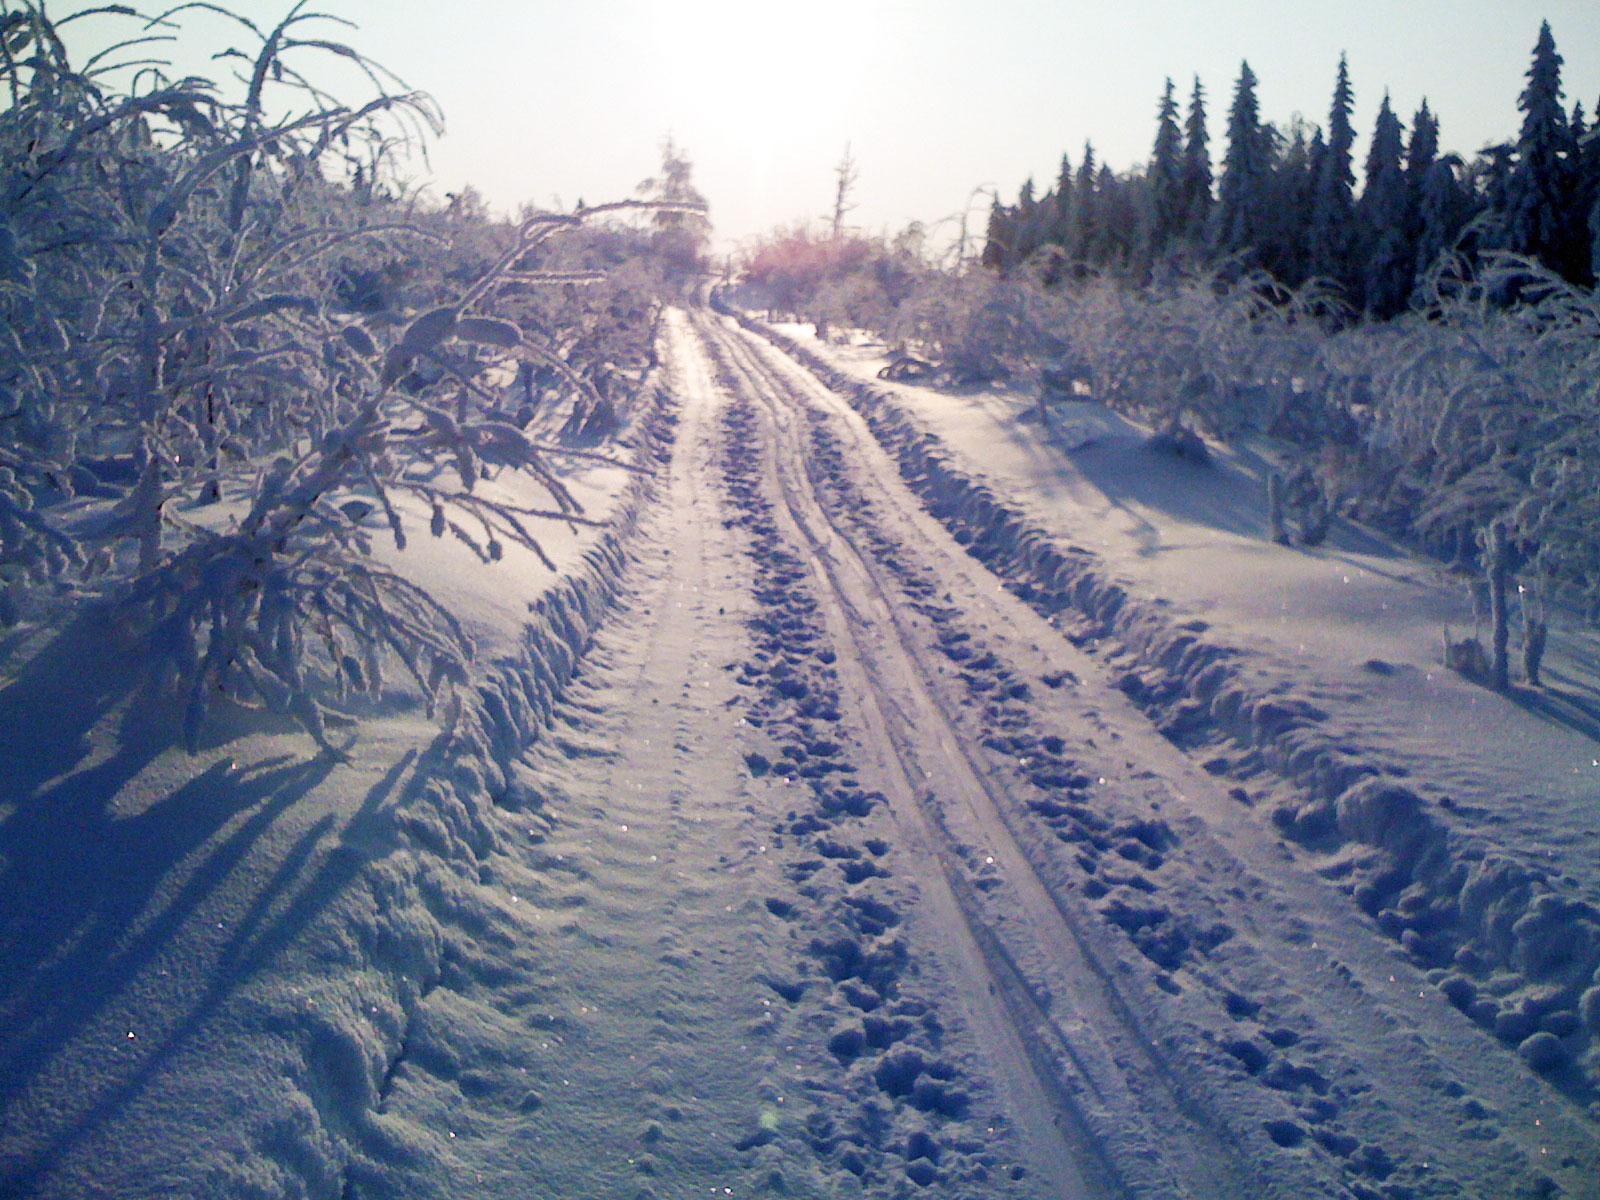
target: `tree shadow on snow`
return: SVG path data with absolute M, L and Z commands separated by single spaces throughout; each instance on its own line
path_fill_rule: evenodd
M 259 883 L 240 872 L 264 836 L 336 768 L 330 759 L 275 755 L 237 766 L 218 762 L 132 811 L 118 811 L 117 798 L 158 756 L 172 750 L 176 725 L 169 705 L 152 704 L 142 693 L 145 672 L 135 649 L 102 623 L 86 618 L 71 624 L 19 666 L 0 692 L 0 1126 L 9 1127 L 6 1169 L 0 1177 L 0 1195 L 29 1194 L 34 1180 L 76 1140 L 138 1094 L 218 1004 L 280 952 L 391 839 L 379 811 L 416 759 L 413 751 L 389 769 L 352 816 L 327 814 L 292 832 L 287 852 L 275 852 L 271 876 Z M 29 1084 L 54 1068 L 109 1007 L 149 984 L 145 975 L 176 942 L 209 961 L 201 978 L 209 984 L 165 1040 L 139 1043 L 119 1080 L 67 1129 L 51 1135 L 48 1111 L 23 1112 Z M 229 916 L 227 944 L 219 951 L 196 917 L 208 900 L 242 883 L 250 906 L 241 920 Z M 337 826 L 350 853 L 317 852 Z M 51 1140 L 18 1168 L 15 1154 L 43 1136 Z
M 1204 527 L 1245 539 L 1264 542 L 1268 541 L 1267 478 L 1273 467 L 1248 448 L 1232 447 L 1225 456 L 1214 452 L 1210 464 L 1194 463 L 1146 446 L 1132 425 L 1102 440 L 1091 441 L 1070 453 L 1075 467 L 1114 505 L 1138 521 L 1143 554 L 1150 555 L 1177 548 L 1142 511 L 1163 515 L 1178 522 Z M 1397 547 L 1346 521 L 1336 521 L 1324 549 L 1383 559 L 1404 557 Z
M 302 761 L 279 759 L 262 763 L 245 778 L 229 781 L 225 766 L 213 767 L 142 816 L 91 833 L 106 840 L 91 851 L 31 880 L 37 901 L 59 909 L 46 915 L 32 945 L 0 948 L 18 966 L 0 986 L 0 1019 L 5 1029 L 0 1057 L 0 1097 L 15 1100 L 24 1085 L 124 990 L 193 917 L 197 908 L 236 870 L 252 846 L 280 816 L 326 777 L 334 765 L 325 759 Z M 253 895 L 243 916 L 229 922 L 227 942 L 217 949 L 200 993 L 184 997 L 185 1013 L 168 1021 L 166 1034 L 144 1038 L 138 1059 L 74 1120 L 0 1178 L 0 1195 L 27 1194 L 72 1147 L 138 1098 L 153 1079 L 169 1068 L 225 1002 L 280 956 L 393 839 L 383 836 L 385 804 L 418 757 L 410 750 L 382 776 L 347 821 L 327 812 L 300 832 Z M 215 846 L 156 917 L 130 939 L 125 935 L 166 873 L 235 813 L 248 810 L 249 817 Z M 319 855 L 319 848 L 341 824 L 339 842 Z M 23 911 L 41 912 L 30 897 Z
M 1538 688 L 1514 684 L 1507 697 L 1527 711 L 1552 723 L 1560 725 L 1600 744 L 1600 698 L 1591 690 L 1586 691 L 1570 684 L 1563 686 L 1555 682 L 1547 670 L 1545 682 Z

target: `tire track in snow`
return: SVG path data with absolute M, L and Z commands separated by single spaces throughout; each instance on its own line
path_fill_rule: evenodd
M 704 321 L 700 327 L 724 369 L 727 387 L 762 402 L 781 450 L 773 472 L 794 536 L 803 542 L 838 614 L 857 666 L 850 681 L 877 743 L 894 749 L 884 765 L 895 780 L 890 797 L 908 840 L 937 867 L 944 889 L 930 888 L 942 932 L 962 944 L 969 1003 L 992 1042 L 1010 1046 L 1011 1084 L 1036 1094 L 1018 1106 L 1031 1109 L 1041 1100 L 1055 1111 L 1056 1138 L 1064 1143 L 1082 1194 L 1232 1196 L 1253 1185 L 1255 1175 L 1215 1116 L 1200 1104 L 1150 1045 L 1137 1017 L 1125 1007 L 1073 923 L 1033 871 L 992 813 L 994 801 L 967 754 L 963 737 L 921 679 L 923 667 L 908 644 L 890 593 L 844 527 L 831 519 L 818 498 L 800 413 L 783 401 L 784 388 L 739 339 Z M 982 826 L 991 847 L 988 866 L 1017 884 L 1029 923 L 1063 973 L 1080 981 L 1076 995 L 1038 996 L 1025 987 L 981 917 L 967 864 L 930 802 L 934 792 L 953 793 Z M 1135 1096 L 1117 1058 L 1130 1053 L 1142 1058 L 1167 1091 L 1166 1105 L 1153 1107 L 1154 1096 Z M 987 1008 L 985 994 L 1003 1001 L 1005 1021 Z M 1100 1011 L 1061 1014 L 1072 1005 L 1088 1005 Z M 1035 1153 L 1051 1139 L 1034 1130 Z
M 808 1121 L 809 1142 L 818 1156 L 870 1186 L 893 1185 L 899 1173 L 919 1186 L 979 1187 L 995 1196 L 1024 1176 L 1019 1168 L 1001 1169 L 1000 1145 L 985 1145 L 965 1120 L 985 1103 L 970 1093 L 973 1083 L 949 1057 L 944 1005 L 928 999 L 919 956 L 905 948 L 905 883 L 891 880 L 904 856 L 885 839 L 869 836 L 884 793 L 864 790 L 856 768 L 863 754 L 841 709 L 839 659 L 822 618 L 809 570 L 771 500 L 771 444 L 748 397 L 735 392 L 725 418 L 724 478 L 739 525 L 749 535 L 760 610 L 750 621 L 756 645 L 739 679 L 756 691 L 748 722 L 762 730 L 769 755 L 754 750 L 746 758 L 753 775 L 807 785 L 812 803 L 807 811 L 789 810 L 774 843 L 791 842 L 788 871 L 796 892 L 768 900 L 769 912 L 794 923 L 803 954 L 823 978 L 769 979 L 773 991 L 794 1007 L 801 1003 L 833 1026 L 826 1046 L 839 1062 L 833 1111 L 817 1110 Z M 1054 1195 L 1081 1195 L 1063 1172 L 1048 1172 L 1046 1181 Z
M 1441 815 L 1450 802 L 1435 789 L 1436 808 L 1378 756 L 1329 730 L 1317 705 L 1240 670 L 1244 655 L 1208 636 L 1205 621 L 1178 622 L 1107 574 L 1093 553 L 1057 543 L 981 479 L 966 475 L 950 453 L 900 408 L 890 390 L 852 378 L 779 332 L 739 319 L 847 397 L 937 519 L 1020 598 L 1081 646 L 1088 645 L 1119 670 L 1118 685 L 1180 749 L 1209 752 L 1205 768 L 1215 774 L 1274 775 L 1293 785 L 1286 799 L 1281 792 L 1270 816 L 1284 838 L 1331 859 L 1324 873 L 1416 963 L 1452 1005 L 1523 1057 L 1546 1081 L 1595 1116 L 1600 1077 L 1600 912 L 1565 879 L 1511 848 L 1476 845 Z
M 1318 1194 L 1333 1180 L 1344 1179 L 1335 1194 L 1360 1196 L 1453 1195 L 1457 1186 L 1438 1160 L 1454 1158 L 1467 1179 L 1510 1193 L 1525 1185 L 1514 1181 L 1531 1179 L 1534 1190 L 1550 1184 L 1534 1168 L 1541 1160 L 1521 1158 L 1520 1151 L 1503 1141 L 1493 1116 L 1455 1081 L 1447 1065 L 1407 1032 L 1406 1019 L 1390 1009 L 1403 1002 L 1406 983 L 1390 975 L 1390 995 L 1377 997 L 1335 955 L 1331 944 L 1320 951 L 1314 934 L 1308 934 L 1303 921 L 1288 911 L 1282 919 L 1270 912 L 1260 929 L 1253 913 L 1235 908 L 1229 919 L 1253 927 L 1250 942 L 1276 943 L 1299 974 L 1279 981 L 1280 996 L 1268 980 L 1279 968 L 1230 944 L 1225 951 L 1228 969 L 1254 983 L 1255 999 L 1226 985 L 1228 976 L 1217 961 L 1208 961 L 1203 940 L 1189 936 L 1165 947 L 1158 937 L 1138 947 L 1153 963 L 1184 964 L 1184 978 L 1192 995 L 1197 980 L 1229 1021 L 1241 1026 L 1238 1037 L 1217 1037 L 1212 1056 L 1222 1058 L 1260 1090 L 1265 1103 L 1253 1107 L 1262 1116 L 1253 1137 L 1242 1139 L 1240 1145 L 1266 1143 L 1265 1158 L 1279 1152 L 1285 1162 L 1310 1160 L 1320 1164 L 1321 1186 L 1299 1192 L 1292 1183 L 1276 1194 Z M 1017 820 L 1015 802 L 1000 814 L 1023 846 L 1040 831 L 1068 838 L 1066 814 L 1082 807 L 1050 800 L 1032 804 L 1035 813 L 1048 817 L 1050 822 Z M 804 411 L 807 394 L 772 368 L 762 367 L 758 355 L 733 340 L 734 352 L 745 354 L 762 387 L 775 397 L 785 397 Z M 1101 915 L 1131 934 L 1149 932 L 1137 926 L 1141 906 L 1128 904 L 1123 897 L 1139 898 L 1122 888 L 1101 907 Z M 1190 887 L 1175 896 L 1177 907 L 1144 908 L 1158 919 L 1206 907 Z M 1339 932 L 1342 954 L 1351 950 L 1367 955 L 1369 969 L 1376 959 L 1368 936 L 1347 928 Z M 1114 847 L 1119 853 L 1132 849 L 1136 860 L 1147 855 L 1158 868 L 1162 855 L 1158 849 L 1165 834 L 1147 828 L 1155 845 Z M 1172 847 L 1190 860 L 1225 853 L 1214 841 L 1203 838 L 1192 847 Z M 870 552 L 862 558 L 891 559 L 895 550 L 872 537 L 872 520 L 861 520 Z M 1265 900 L 1264 880 L 1252 881 L 1252 871 L 1236 858 L 1232 865 L 1241 884 Z M 1192 1049 L 1169 1048 L 1179 1077 L 1195 1075 Z M 811 446 L 798 437 L 790 455 L 796 463 L 810 456 L 826 459 L 813 438 Z M 1025 750 L 1015 751 L 998 738 L 996 750 L 1014 757 L 1038 751 L 1038 738 L 1019 738 Z M 1332 995 L 1320 1007 L 1307 1011 L 1298 998 L 1326 992 L 1331 984 Z M 1045 888 L 1055 902 L 1061 899 L 1062 871 L 1045 871 L 1053 885 Z M 842 505 L 847 521 L 866 510 L 859 497 L 848 497 Z M 1325 1006 L 1341 995 L 1352 1011 L 1348 1020 Z M 1151 758 L 1159 762 L 1177 758 L 1170 744 L 1162 743 Z M 1214 891 L 1238 889 L 1211 871 L 1209 887 Z M 1116 978 L 1109 981 L 1112 993 L 1130 982 L 1113 959 Z M 936 617 L 938 606 L 919 601 L 917 592 L 907 589 L 916 607 Z M 1105 885 L 1093 879 L 1083 891 L 1092 899 L 1105 894 Z M 1273 1117 L 1271 1096 L 1293 1103 Z M 1385 1060 L 1383 1055 L 1404 1042 L 1403 1058 Z M 808 489 L 828 481 L 817 479 L 819 468 L 811 465 Z M 1063 683 L 1060 675 L 1045 674 L 1043 681 L 1052 688 Z M 1183 764 L 1190 782 L 1177 785 L 1195 787 L 1193 764 Z M 991 716 L 1009 720 L 1001 706 L 989 705 Z M 1153 874 L 1130 880 L 1149 889 Z M 1306 1066 L 1307 1055 L 1322 1068 L 1322 1072 Z M 996 672 L 1001 686 L 1006 682 L 1004 669 Z M 1303 1042 L 1296 1027 L 1311 1031 Z M 995 677 L 980 682 L 993 689 Z M 1269 902 L 1270 911 L 1282 907 L 1278 901 Z M 1180 831 L 1192 842 L 1193 829 Z M 994 617 L 994 604 L 984 610 Z M 975 687 L 972 699 L 982 700 Z M 1348 1127 L 1363 1135 L 1354 1138 Z M 1270 878 L 1283 878 L 1280 870 Z

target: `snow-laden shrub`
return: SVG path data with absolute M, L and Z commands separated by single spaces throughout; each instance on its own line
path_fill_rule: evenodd
M 1593 417 L 1600 402 L 1600 300 L 1593 291 L 1572 287 L 1530 262 L 1506 256 L 1470 282 L 1442 273 L 1434 276 L 1430 306 L 1404 323 L 1405 338 L 1382 392 L 1377 437 L 1402 459 L 1420 498 L 1417 529 L 1437 536 L 1456 530 L 1475 532 L 1500 524 L 1516 547 L 1516 556 L 1541 577 L 1594 597 L 1600 594 L 1600 505 L 1594 480 L 1600 471 L 1600 428 Z M 1520 300 L 1509 306 L 1501 299 L 1513 284 Z
M 1060 355 L 1065 348 L 1059 336 L 1059 298 L 1024 277 L 1006 278 L 980 273 L 930 275 L 896 308 L 886 333 L 893 341 L 937 362 L 955 383 L 971 383 L 1011 378 L 1028 378 L 1042 363 Z
M 632 347 L 648 340 L 653 301 L 607 286 L 598 306 L 575 298 L 605 272 L 552 248 L 587 221 L 653 205 L 629 202 L 568 214 L 535 212 L 499 228 L 455 205 L 439 214 L 403 198 L 384 173 L 389 154 L 433 124 L 432 105 L 318 27 L 331 19 L 295 9 L 270 29 L 207 5 L 237 23 L 252 48 L 223 56 L 245 64 L 236 95 L 202 78 L 171 79 L 159 62 L 117 71 L 118 55 L 145 56 L 171 23 L 107 9 L 133 23 L 131 39 L 78 67 L 69 57 L 60 21 L 27 0 L 0 8 L 0 85 L 10 96 L 0 122 L 0 619 L 40 618 L 91 601 L 148 641 L 155 677 L 183 693 L 191 744 L 217 694 L 291 713 L 327 749 L 322 707 L 342 694 L 378 688 L 386 655 L 400 660 L 432 700 L 463 678 L 470 645 L 441 605 L 371 560 L 367 513 L 379 514 L 397 546 L 411 533 L 404 496 L 421 503 L 433 536 L 455 536 L 489 562 L 514 542 L 539 555 L 538 520 L 584 520 L 552 462 L 557 432 L 532 420 L 554 395 L 572 398 L 567 432 L 593 435 L 610 422 L 642 365 L 624 358 L 615 327 L 632 324 Z M 321 55 L 358 66 L 374 89 L 370 99 L 346 107 L 311 84 L 303 61 Z M 525 470 L 543 485 L 549 503 L 525 509 L 483 498 L 475 487 L 487 471 Z M 521 398 L 501 385 L 507 376 L 529 381 Z M 589 238 L 576 257 L 600 258 Z M 327 176 L 342 160 L 348 180 Z
M 1223 439 L 1291 421 L 1309 393 L 1332 297 L 1310 285 L 1296 292 L 1286 291 L 1260 272 L 1233 277 L 1213 272 L 1165 279 L 1137 291 L 1109 278 L 1078 286 L 1065 305 L 1068 335 L 1080 360 L 1089 366 L 1096 394 L 1106 402 L 1151 416 L 1168 425 L 1192 423 Z

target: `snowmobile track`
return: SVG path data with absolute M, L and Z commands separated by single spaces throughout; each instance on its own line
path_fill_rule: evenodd
M 1001 814 L 1006 811 L 946 705 L 922 681 L 928 669 L 905 624 L 899 599 L 854 532 L 832 517 L 818 496 L 826 486 L 805 436 L 809 408 L 742 338 L 708 322 L 701 325 L 729 392 L 759 402 L 778 446 L 771 469 L 792 536 L 803 539 L 813 573 L 828 588 L 854 655 L 866 719 L 891 749 L 892 803 L 910 838 L 938 863 L 946 894 L 933 900 L 950 935 L 966 941 L 964 969 L 975 977 L 973 991 L 1001 999 L 1008 1028 L 987 1031 L 1026 1061 L 1036 1099 L 1048 1099 L 1071 1156 L 1094 1173 L 1076 1180 L 1069 1195 L 1237 1195 L 1258 1182 L 1235 1141 L 1187 1088 L 1121 996 L 1070 912 L 1039 879 Z M 1040 995 L 1019 971 L 998 934 L 986 924 L 957 839 L 928 801 L 934 788 L 957 794 L 972 820 L 994 837 L 989 852 L 1021 897 L 1035 934 L 1077 984 L 1071 1037 L 1060 1031 L 1067 997 Z M 1121 1166 L 1103 1150 L 1109 1131 L 1093 1130 L 1083 1104 L 1103 1105 L 1108 1092 L 1123 1092 L 1113 1107 L 1125 1122 L 1156 1098 L 1131 1096 L 1115 1059 L 1130 1053 L 1140 1057 L 1166 1090 L 1165 1102 L 1148 1116 L 1139 1141 L 1147 1148 L 1166 1141 L 1162 1155 L 1120 1154 Z M 906 685 L 897 695 L 884 688 L 888 678 Z M 1175 1154 L 1171 1146 L 1181 1140 L 1189 1145 Z M 891 630 L 895 638 L 872 644 Z
M 1283 865 L 1259 874 L 1186 812 L 1185 789 L 1223 790 L 1185 759 L 1174 777 L 1156 778 L 1180 758 L 1166 729 L 1155 762 L 1127 759 L 1121 783 L 1166 798 L 1152 818 L 1096 802 L 1093 767 L 1076 761 L 1077 738 L 1043 732 L 1016 640 L 1033 641 L 1034 658 L 1085 664 L 1072 637 L 1025 623 L 995 640 L 998 580 L 984 573 L 949 591 L 950 571 L 923 569 L 930 544 L 905 537 L 907 502 L 874 481 L 864 496 L 851 476 L 874 439 L 842 417 L 848 400 L 755 341 L 710 318 L 696 322 L 728 392 L 760 407 L 778 445 L 770 471 L 792 542 L 804 545 L 837 641 L 853 651 L 839 667 L 878 744 L 893 748 L 891 802 L 903 834 L 945 881 L 941 929 L 966 945 L 964 970 L 1003 1005 L 1011 1036 L 1027 1045 L 1031 1089 L 1055 1102 L 1062 1136 L 1095 1194 L 1424 1196 L 1456 1194 L 1460 1178 L 1532 1195 L 1556 1187 L 1538 1138 L 1515 1137 L 1459 1083 L 1452 1060 L 1404 1035 L 1407 1019 L 1345 963 L 1357 953 L 1387 969 L 1364 930 L 1314 937 L 1331 910 L 1298 913 L 1281 902 Z M 1057 701 L 1078 691 L 1073 670 L 1033 671 Z M 1463 1120 L 1478 1123 L 1479 1153 L 1442 1153 Z M 1125 936 L 1155 973 L 1140 973 L 1105 937 L 1108 927 Z M 1568 1179 L 1583 1177 L 1582 1154 L 1559 1160 Z M 1349 1011 L 1328 1010 L 1318 994 L 1331 986 Z M 955 666 L 962 689 L 949 687 L 940 652 Z M 1219 1061 L 1246 1084 L 1245 1094 L 1219 1075 Z M 1190 635 L 1181 648 L 1191 659 L 1208 648 Z M 1390 974 L 1397 994 L 1421 979 Z M 1257 947 L 1275 943 L 1288 953 L 1268 960 Z M 1567 1125 L 1568 1145 L 1584 1143 L 1583 1130 Z M 1176 1014 L 1149 998 L 1170 992 Z

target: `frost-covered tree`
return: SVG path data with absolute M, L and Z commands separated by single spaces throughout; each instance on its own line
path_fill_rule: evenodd
M 1361 289 L 1367 311 L 1383 320 L 1402 312 L 1409 297 L 1413 273 L 1414 251 L 1408 236 L 1407 222 L 1408 191 L 1403 160 L 1403 128 L 1392 109 L 1386 92 L 1379 108 L 1366 160 L 1360 210 L 1365 255 Z
M 1314 274 L 1348 284 L 1351 280 L 1351 258 L 1354 241 L 1353 162 L 1354 131 L 1351 122 L 1353 95 L 1345 56 L 1341 55 L 1323 153 L 1319 162 L 1311 204 L 1308 233 L 1309 270 Z
M 1586 256 L 1585 271 L 1576 278 L 1579 283 L 1595 283 L 1600 275 L 1600 102 L 1592 125 L 1586 123 L 1581 102 L 1575 104 L 1570 128 L 1576 143 L 1576 181 L 1574 205 L 1575 236 Z
M 1441 257 L 1454 249 L 1471 216 L 1472 200 L 1461 181 L 1465 167 L 1458 155 L 1450 154 L 1438 158 L 1428 167 L 1417 188 L 1417 231 L 1414 278 L 1418 283 L 1439 264 Z
M 1579 275 L 1578 250 L 1579 232 L 1573 208 L 1576 184 L 1574 159 L 1577 146 L 1563 106 L 1560 73 L 1563 60 L 1557 50 L 1548 22 L 1542 22 L 1525 87 L 1517 103 L 1524 119 L 1515 147 L 1515 161 L 1506 185 L 1504 216 L 1510 248 L 1534 258 L 1571 280 Z
M 1310 268 L 1308 250 L 1308 225 L 1318 169 L 1326 150 L 1319 131 L 1309 127 L 1297 116 L 1290 124 L 1287 133 L 1275 133 L 1275 140 L 1282 145 L 1268 184 L 1269 196 L 1264 229 L 1258 247 L 1259 264 L 1280 282 L 1292 287 L 1297 286 L 1307 278 Z
M 1255 91 L 1257 80 L 1247 61 L 1243 62 L 1229 114 L 1226 150 L 1212 223 L 1212 243 L 1224 253 L 1247 255 L 1258 245 L 1266 229 L 1273 156 L 1271 130 L 1262 123 Z
M 1177 227 L 1179 236 L 1192 247 L 1199 247 L 1203 242 L 1209 225 L 1213 196 L 1213 181 L 1203 88 L 1200 79 L 1195 76 L 1184 128 L 1184 145 L 1182 163 L 1181 203 Z
M 1170 243 L 1180 236 L 1184 202 L 1184 149 L 1173 85 L 1170 76 L 1166 81 L 1157 114 L 1157 129 L 1147 176 L 1149 196 L 1147 246 L 1151 259 L 1159 257 Z
M 1123 274 L 1127 273 L 1137 253 L 1137 236 L 1139 225 L 1137 194 L 1144 180 L 1121 179 L 1107 165 L 1102 165 L 1096 178 L 1095 189 L 1095 217 L 1091 232 L 1093 239 L 1088 248 L 1091 261 L 1098 266 Z
M 546 268 L 557 236 L 582 225 L 576 214 L 533 213 L 515 226 L 486 226 L 464 201 L 442 212 L 385 198 L 398 192 L 384 155 L 434 124 L 433 107 L 350 47 L 324 36 L 328 18 L 296 8 L 270 28 L 218 5 L 203 6 L 241 41 L 222 55 L 245 65 L 233 90 L 150 61 L 129 78 L 79 66 L 42 4 L 6 4 L 0 62 L 0 226 L 0 387 L 0 623 L 68 621 L 78 614 L 140 642 L 157 701 L 177 700 L 191 745 L 215 704 L 243 703 L 290 715 L 330 751 L 326 713 L 353 695 L 373 694 L 399 665 L 431 699 L 464 679 L 471 645 L 446 607 L 375 558 L 377 538 L 402 548 L 418 523 L 492 561 L 513 544 L 543 558 L 536 531 L 541 520 L 585 521 L 552 464 L 558 448 L 508 411 L 490 373 L 524 362 L 588 404 L 601 396 L 570 353 L 589 333 L 531 319 L 531 293 L 545 284 L 599 284 L 595 271 Z M 321 54 L 358 66 L 376 94 L 346 106 L 307 81 L 305 63 Z M 477 484 L 493 471 L 529 471 L 549 502 L 525 507 L 487 499 Z M 119 5 L 98 10 L 104 20 L 133 19 L 133 39 L 105 53 L 153 53 L 140 17 Z M 382 261 L 383 288 L 353 287 L 354 271 Z
M 1406 194 L 1405 215 L 1405 235 L 1412 249 L 1411 275 L 1413 283 L 1431 267 L 1435 256 L 1424 258 L 1422 254 L 1424 188 L 1428 174 L 1439 158 L 1439 125 L 1424 98 L 1414 115 L 1405 154 L 1404 173 Z
M 662 143 L 660 172 L 640 183 L 636 194 L 651 206 L 652 246 L 667 278 L 675 282 L 683 282 L 707 270 L 707 251 L 711 228 L 704 197 L 693 182 L 693 165 L 686 153 L 669 134 Z

